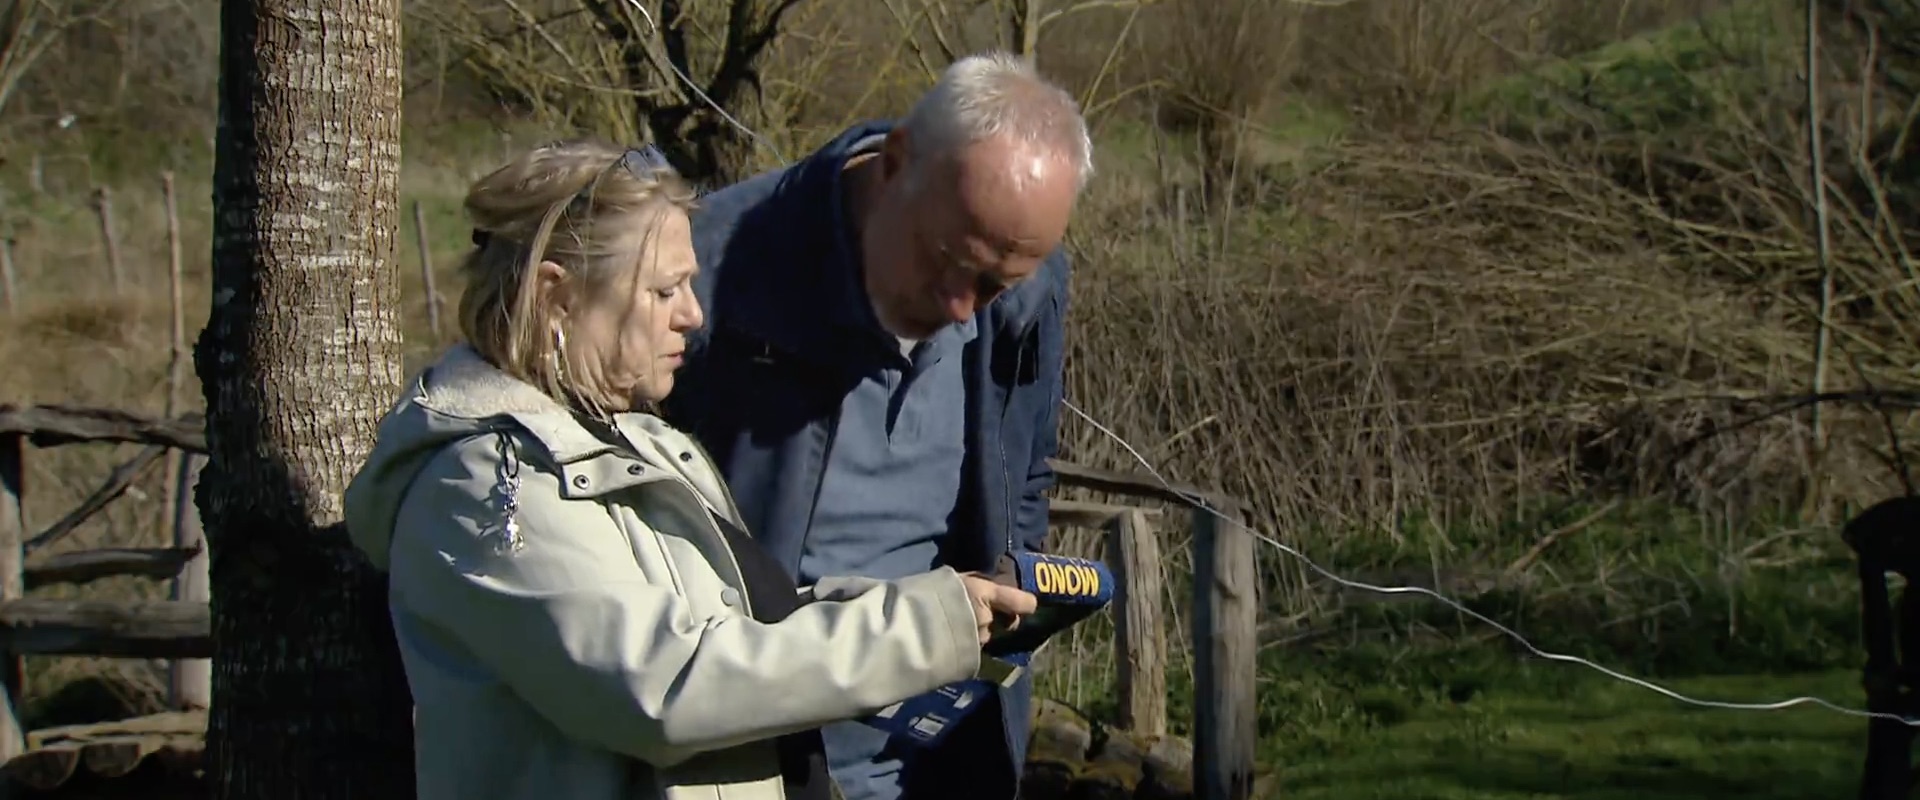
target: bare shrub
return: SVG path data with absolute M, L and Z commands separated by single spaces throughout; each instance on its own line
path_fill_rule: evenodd
M 1682 122 L 1644 130 L 1583 127 L 1579 136 L 1534 140 L 1475 130 L 1419 136 L 1356 130 L 1267 193 L 1279 202 L 1196 218 L 1122 199 L 1154 191 L 1124 182 L 1088 205 L 1078 229 L 1069 398 L 1143 449 L 1169 473 L 1251 498 L 1263 528 L 1312 551 L 1356 537 L 1394 539 L 1410 524 L 1490 526 L 1549 500 L 1659 497 L 1708 509 L 1792 509 L 1813 482 L 1830 487 L 1829 504 L 1865 503 L 1903 489 L 1890 469 L 1889 428 L 1910 440 L 1911 419 L 1859 408 L 1830 409 L 1823 420 L 1837 446 L 1809 473 L 1807 414 L 1752 417 L 1808 391 L 1815 367 L 1818 269 L 1804 123 L 1778 113 L 1804 95 L 1790 61 L 1745 71 L 1737 84 L 1704 85 L 1689 97 L 1707 105 Z M 1880 92 L 1838 70 L 1823 114 L 1834 206 L 1830 260 L 1840 311 L 1826 321 L 1834 332 L 1833 386 L 1913 390 L 1916 347 L 1911 218 L 1890 205 L 1889 165 L 1862 154 L 1899 121 Z M 1126 468 L 1133 458 L 1070 415 L 1065 440 L 1069 458 Z M 1290 608 L 1310 607 L 1297 581 L 1277 582 Z
M 1315 35 L 1306 38 L 1303 57 L 1314 91 L 1339 98 L 1375 127 L 1405 125 L 1421 131 L 1446 122 L 1462 96 L 1501 76 L 1540 65 L 1728 5 L 1724 0 L 1367 0 L 1363 2 L 1312 5 L 1304 23 Z
M 0 119 L 15 135 L 57 130 L 59 125 L 80 126 L 99 139 L 128 132 L 189 134 L 204 131 L 210 136 L 217 63 L 211 57 L 217 32 L 217 3 L 207 0 L 10 0 L 0 11 L 7 27 L 0 31 L 0 41 L 11 42 L 0 62 Z M 190 134 L 181 145 L 149 142 L 143 155 L 169 155 L 197 147 Z
M 726 181 L 743 177 L 764 165 L 751 137 L 716 111 L 715 105 L 751 128 L 764 124 L 760 60 L 778 38 L 784 20 L 802 0 L 732 0 L 726 3 L 683 3 L 670 0 L 446 0 L 446 5 L 422 10 L 415 17 L 455 43 L 463 60 L 489 89 L 555 129 L 592 131 L 621 141 L 651 141 L 661 146 L 688 177 L 698 181 Z
M 1265 107 L 1292 75 L 1303 30 L 1301 6 L 1293 3 L 1272 3 L 1259 0 L 1187 0 L 1166 5 L 1150 24 L 1159 26 L 1163 34 L 1151 38 L 1142 55 L 1154 61 L 1160 81 L 1158 125 L 1192 130 L 1199 144 L 1198 158 L 1203 191 L 1212 196 L 1228 188 L 1243 150 L 1248 124 L 1262 118 Z

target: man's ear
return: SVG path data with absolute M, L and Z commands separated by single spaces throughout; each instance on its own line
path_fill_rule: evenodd
M 909 154 L 909 133 L 904 127 L 895 127 L 887 133 L 883 141 L 880 156 L 882 181 L 890 182 L 903 174 L 908 164 Z
M 535 294 L 536 305 L 546 305 L 551 308 L 557 316 L 564 317 L 569 310 L 572 298 L 566 269 L 555 262 L 542 260 L 535 268 L 533 287 Z

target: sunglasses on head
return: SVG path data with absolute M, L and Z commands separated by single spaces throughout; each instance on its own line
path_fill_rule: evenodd
M 665 171 L 670 172 L 674 169 L 662 151 L 654 144 L 646 144 L 639 147 L 627 149 L 607 171 L 624 170 L 631 176 L 644 179 L 651 173 Z M 584 187 L 576 194 L 574 201 L 578 202 L 590 196 L 592 190 L 599 184 L 597 180 Z M 599 177 L 604 178 L 605 172 Z
M 673 171 L 673 167 L 663 152 L 651 143 L 627 149 L 607 170 L 623 169 L 637 178 L 644 178 L 650 173 L 662 171 Z M 471 238 L 473 245 L 483 248 L 492 237 L 490 232 L 476 228 L 472 231 Z M 580 202 L 588 197 L 599 181 L 595 180 L 577 192 L 572 202 Z M 560 142 L 552 142 L 547 147 L 559 146 Z
M 655 171 L 670 171 L 674 169 L 666 156 L 658 147 L 652 144 L 646 144 L 639 147 L 626 150 L 616 164 L 618 168 L 623 168 L 636 175 L 641 175 Z

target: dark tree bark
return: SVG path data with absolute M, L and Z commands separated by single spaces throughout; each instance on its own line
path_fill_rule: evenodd
M 593 15 L 603 35 L 620 47 L 621 81 L 629 88 L 660 87 L 663 91 L 635 93 L 634 116 L 680 172 L 691 181 L 717 187 L 752 176 L 756 143 L 712 108 L 716 104 L 749 127 L 761 119 L 759 66 L 764 53 L 780 35 L 783 18 L 802 0 L 727 0 L 725 23 L 721 27 L 717 63 L 709 70 L 697 69 L 688 38 L 697 35 L 688 14 L 694 4 L 680 0 L 642 0 L 649 8 L 658 30 L 647 28 L 643 19 L 628 12 L 628 0 L 578 0 Z M 703 71 L 710 75 L 695 93 L 681 77 L 700 82 Z
M 224 0 L 221 12 L 221 71 L 214 175 L 213 294 L 209 320 L 194 348 L 194 363 L 206 397 L 208 458 L 197 493 L 209 549 L 214 658 L 206 769 L 216 799 L 412 798 L 411 702 L 393 640 L 383 579 L 351 548 L 341 521 L 343 489 L 372 446 L 378 417 L 396 395 L 402 378 L 396 247 L 402 74 L 399 0 Z

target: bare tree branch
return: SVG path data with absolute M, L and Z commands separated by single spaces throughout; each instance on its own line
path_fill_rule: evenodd
M 117 4 L 120 0 L 58 0 L 6 0 L 5 6 L 0 8 L 0 114 L 4 114 L 6 107 L 22 81 L 30 74 L 48 50 L 58 43 L 67 30 L 81 23 L 99 18 Z

